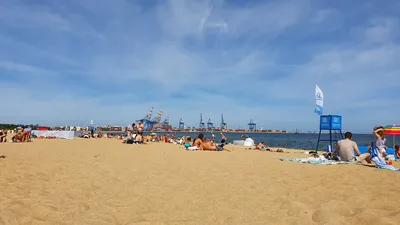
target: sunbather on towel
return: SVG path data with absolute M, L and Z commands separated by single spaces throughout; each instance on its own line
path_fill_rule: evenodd
M 262 150 L 263 151 L 267 149 L 267 147 L 265 146 L 263 141 L 261 141 L 257 146 L 255 149 L 258 150 Z
M 200 133 L 198 136 L 193 142 L 192 146 L 196 146 L 199 150 L 204 150 L 202 149 L 203 145 L 204 140 L 205 141 L 203 133 Z
M 203 133 L 201 133 L 197 136 L 199 137 L 194 141 L 193 146 L 199 147 L 198 148 L 199 150 L 210 151 L 231 151 L 224 148 L 220 146 L 216 146 L 216 145 L 210 142 L 205 140 L 204 137 Z
M 202 146 L 202 150 L 207 151 L 229 151 L 229 152 L 231 151 L 223 147 L 219 146 L 217 146 L 211 142 L 207 141 L 209 142 L 203 142 Z

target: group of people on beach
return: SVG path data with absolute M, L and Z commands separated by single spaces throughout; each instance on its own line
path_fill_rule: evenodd
M 143 144 L 144 142 L 144 135 L 143 137 L 144 126 L 142 122 L 140 121 L 139 120 L 138 124 L 132 123 L 130 129 L 128 130 L 126 138 L 122 143 L 129 144 Z
M 231 150 L 225 148 L 226 142 L 227 140 L 223 133 L 220 133 L 221 137 L 220 143 L 216 143 L 215 135 L 213 133 L 211 140 L 205 138 L 203 133 L 198 133 L 200 134 L 196 137 L 198 138 L 193 139 L 189 136 L 186 137 L 186 140 L 184 146 L 186 150 L 192 150 L 215 151 L 228 151 L 230 152 Z
M 31 130 L 30 126 L 29 126 L 25 128 L 23 127 L 18 127 L 18 129 L 16 131 L 15 135 L 13 135 L 10 141 L 11 142 L 17 143 L 18 142 L 29 142 L 31 139 Z M 5 129 L 1 129 L 0 132 L 0 143 L 4 143 L 8 141 L 7 140 L 8 133 Z
M 389 155 L 387 152 L 388 147 L 386 145 L 385 129 L 381 126 L 378 126 L 373 129 L 373 133 L 376 139 L 374 146 L 369 146 L 367 153 L 361 154 L 361 153 L 356 143 L 352 139 L 352 132 L 346 132 L 344 139 L 339 141 L 336 147 L 336 151 L 334 152 L 333 159 L 341 161 L 351 162 L 358 163 L 368 163 L 375 162 L 374 157 L 380 158 L 388 162 L 387 164 L 391 166 L 391 161 L 395 160 L 395 158 L 400 159 L 400 149 L 398 145 L 395 146 L 395 155 Z M 374 149 L 377 151 L 378 155 L 373 154 Z

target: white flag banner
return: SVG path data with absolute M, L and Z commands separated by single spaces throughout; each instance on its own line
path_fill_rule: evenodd
M 323 104 L 324 96 L 322 91 L 318 85 L 317 84 L 315 90 L 316 106 L 314 112 L 319 115 L 322 115 L 323 113 Z

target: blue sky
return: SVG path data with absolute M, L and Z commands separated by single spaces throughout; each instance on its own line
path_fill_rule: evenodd
M 345 129 L 360 132 L 368 132 L 377 124 L 400 124 L 400 16 L 400 2 L 393 0 L 378 1 L 278 0 L 274 1 L 248 0 L 191 0 L 68 0 L 1 0 L 0 5 L 0 89 L 3 97 L 0 118 L 0 123 L 25 123 L 86 125 L 91 118 L 98 124 L 118 124 L 125 125 L 136 119 L 143 117 L 151 106 L 171 114 L 171 123 L 176 126 L 181 116 L 188 125 L 198 125 L 200 113 L 219 124 L 221 112 L 231 128 L 244 127 L 252 119 L 261 127 L 272 129 L 303 130 L 314 130 L 318 128 L 318 118 L 313 112 L 315 102 L 314 89 L 317 83 L 325 93 L 325 113 L 343 115 Z

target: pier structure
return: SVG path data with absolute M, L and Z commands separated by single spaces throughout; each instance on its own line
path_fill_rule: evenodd
M 169 113 L 165 119 L 164 118 L 163 125 L 169 126 L 170 124 L 170 115 Z
M 223 130 L 227 130 L 227 124 L 224 120 L 223 114 L 221 114 L 221 120 L 220 129 Z
M 180 118 L 179 123 L 178 129 L 179 128 L 181 130 L 185 128 L 184 122 L 182 118 Z
M 152 125 L 153 127 L 151 120 L 152 115 L 154 110 L 154 107 L 152 107 L 149 111 L 146 116 L 145 116 L 141 119 L 140 120 L 136 120 L 136 122 L 140 122 L 144 125 L 144 129 L 147 130 L 151 129 Z
M 209 117 L 209 119 L 207 123 L 207 129 L 209 130 L 213 130 L 214 128 L 214 126 L 212 121 Z
M 156 124 L 160 123 L 163 115 L 163 111 L 159 110 L 157 113 L 156 118 L 155 116 L 152 120 L 152 123 Z
M 205 128 L 205 124 L 203 120 L 202 114 L 200 114 L 200 118 L 199 127 L 200 130 L 204 130 Z
M 154 107 L 152 107 L 149 111 L 147 115 L 143 118 L 139 120 L 135 121 L 137 122 L 141 122 L 144 126 L 144 129 L 147 130 L 152 130 L 156 125 L 159 126 L 163 126 L 165 122 L 166 123 L 169 125 L 169 116 L 167 117 L 163 123 L 161 123 L 161 120 L 163 115 L 163 111 L 159 110 L 154 118 L 151 119 L 154 109 Z
M 256 131 L 256 124 L 257 123 L 253 122 L 252 118 L 248 124 L 249 130 L 250 131 Z
M 163 115 L 163 111 L 159 110 L 158 110 L 157 114 L 150 122 L 150 127 L 146 130 L 154 130 L 154 128 L 160 128 L 162 126 L 161 121 Z

